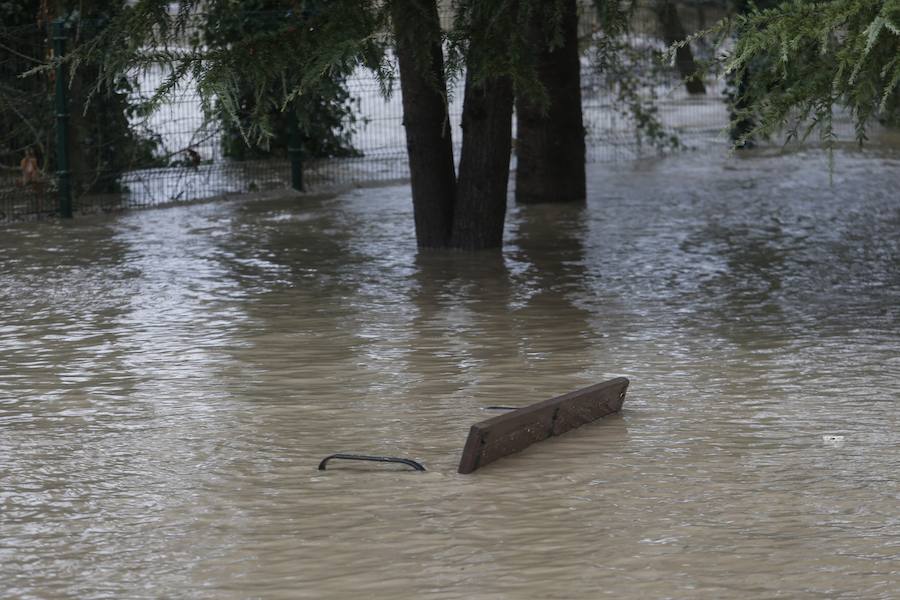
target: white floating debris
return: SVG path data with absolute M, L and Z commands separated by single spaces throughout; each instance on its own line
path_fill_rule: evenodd
M 843 446 L 846 437 L 839 435 L 823 435 L 822 437 L 824 445 L 835 447 L 839 447 Z

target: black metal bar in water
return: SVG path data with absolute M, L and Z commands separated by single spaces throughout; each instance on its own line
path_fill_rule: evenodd
M 364 455 L 342 454 L 333 454 L 324 458 L 318 466 L 318 470 L 326 470 L 326 465 L 328 461 L 332 459 L 355 460 L 378 462 L 399 463 L 407 465 L 418 471 L 426 471 L 425 467 L 419 463 L 410 459 L 402 458 Z
M 302 148 L 302 138 L 295 109 L 292 107 L 288 117 L 289 132 L 288 147 L 288 155 L 290 160 L 291 176 L 291 185 L 294 190 L 299 191 L 303 191 L 303 171 Z

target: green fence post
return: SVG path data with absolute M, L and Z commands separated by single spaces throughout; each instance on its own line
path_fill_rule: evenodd
M 64 218 L 69 218 L 73 217 L 68 150 L 68 131 L 69 119 L 68 104 L 66 94 L 66 77 L 65 68 L 63 62 L 58 62 L 55 71 L 55 92 L 57 143 L 57 171 L 60 215 Z M 63 19 L 53 21 L 53 40 L 54 58 L 59 59 L 64 56 L 66 39 Z
M 298 124 L 296 114 L 292 109 L 289 116 L 289 129 L 288 152 L 291 169 L 291 184 L 292 188 L 298 191 L 303 191 L 302 139 Z

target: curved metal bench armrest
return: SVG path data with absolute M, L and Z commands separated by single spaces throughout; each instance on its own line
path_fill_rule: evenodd
M 411 467 L 417 471 L 426 471 L 425 467 L 421 464 L 413 460 L 404 458 L 365 455 L 343 454 L 331 454 L 323 459 L 318 466 L 318 470 L 326 470 L 326 464 L 332 459 L 365 461 L 374 462 L 400 463 Z

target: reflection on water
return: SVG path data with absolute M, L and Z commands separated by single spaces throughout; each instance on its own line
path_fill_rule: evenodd
M 587 206 L 512 208 L 504 254 L 415 253 L 408 191 L 402 187 L 361 190 L 336 197 L 188 206 L 65 223 L 26 224 L 3 230 L 0 243 L 0 575 L 5 597 L 384 598 L 591 598 L 892 597 L 900 587 L 900 443 L 897 402 L 900 391 L 900 220 L 898 156 L 874 152 L 841 154 L 831 188 L 821 157 L 803 154 L 728 160 L 695 154 L 593 172 Z M 467 430 L 489 404 L 524 404 L 621 374 L 633 379 L 624 414 L 582 428 L 467 476 L 454 473 Z M 321 474 L 314 468 L 323 455 L 343 451 L 410 456 L 428 465 L 424 475 L 380 466 L 341 464 Z M 844 435 L 843 446 L 823 442 L 823 435 Z

